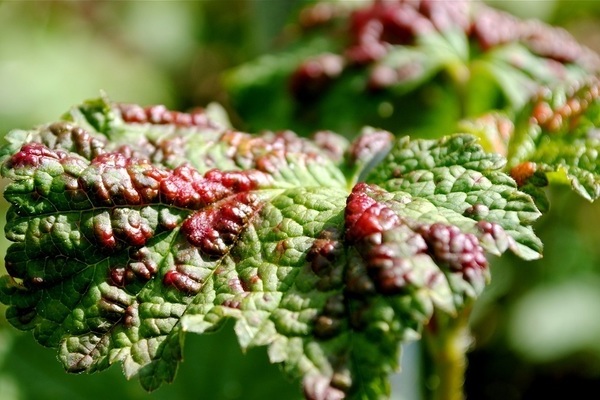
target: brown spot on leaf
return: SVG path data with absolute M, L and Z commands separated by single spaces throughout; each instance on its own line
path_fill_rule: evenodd
M 311 268 L 316 275 L 321 276 L 325 275 L 330 272 L 329 270 L 342 251 L 342 245 L 339 240 L 328 238 L 319 238 L 314 241 L 313 244 L 307 254 L 307 261 L 310 262 Z
M 521 187 L 525 185 L 529 179 L 533 176 L 537 169 L 537 165 L 533 162 L 528 161 L 517 165 L 510 170 L 510 175 L 516 182 L 518 187 Z
M 315 322 L 314 329 L 314 333 L 317 338 L 322 339 L 328 339 L 338 335 L 341 332 L 343 325 L 342 321 L 327 315 L 320 315 Z

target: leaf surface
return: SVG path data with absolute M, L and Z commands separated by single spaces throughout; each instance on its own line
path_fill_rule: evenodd
M 0 279 L 0 300 L 9 306 L 6 317 L 18 329 L 31 330 L 41 345 L 58 348 L 59 358 L 69 372 L 95 372 L 120 362 L 127 377 L 138 376 L 144 388 L 153 390 L 174 379 L 186 332 L 204 333 L 218 329 L 230 318 L 242 349 L 266 345 L 271 362 L 280 363 L 289 375 L 301 380 L 308 399 L 375 398 L 389 394 L 388 374 L 396 369 L 400 343 L 415 339 L 436 308 L 451 314 L 478 296 L 490 279 L 485 252 L 499 255 L 508 249 L 525 258 L 538 257 L 542 247 L 530 226 L 540 216 L 531 198 L 517 189 L 514 180 L 502 172 L 504 158 L 483 151 L 472 136 L 460 135 L 436 141 L 396 139 L 389 132 L 367 129 L 350 145 L 329 131 L 308 140 L 287 132 L 248 135 L 213 121 L 204 111 L 186 114 L 155 107 L 115 104 L 101 98 L 73 108 L 62 120 L 30 131 L 12 131 L 3 150 L 2 175 L 10 180 L 4 195 L 11 203 L 5 233 L 13 242 L 5 258 L 8 275 Z

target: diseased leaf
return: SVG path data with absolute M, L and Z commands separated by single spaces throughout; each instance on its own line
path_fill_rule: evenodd
M 600 125 L 600 82 L 595 78 L 589 78 L 587 82 L 543 91 L 518 115 L 518 122 L 511 140 L 508 154 L 512 175 L 518 175 L 521 186 L 530 185 L 535 173 L 546 175 L 553 181 L 568 181 L 576 192 L 587 200 L 593 201 L 600 197 L 600 169 L 598 161 L 598 152 L 600 148 L 600 139 L 598 132 Z
M 530 226 L 540 215 L 530 197 L 517 189 L 514 180 L 500 171 L 506 163 L 501 156 L 485 153 L 472 136 L 460 135 L 437 141 L 396 139 L 388 132 L 368 128 L 351 144 L 331 132 L 320 132 L 312 139 L 303 139 L 288 131 L 252 136 L 213 122 L 202 109 L 189 114 L 153 107 L 115 104 L 102 97 L 72 109 L 62 120 L 30 131 L 11 131 L 2 150 L 2 175 L 10 180 L 4 195 L 11 203 L 5 233 L 12 242 L 5 259 L 8 275 L 0 279 L 0 300 L 9 306 L 6 316 L 17 329 L 31 330 L 41 345 L 58 348 L 59 358 L 69 372 L 95 372 L 120 362 L 127 377 L 137 376 L 148 391 L 174 379 L 186 332 L 202 333 L 217 330 L 231 318 L 242 349 L 266 345 L 270 359 L 301 382 L 307 399 L 378 398 L 389 394 L 388 374 L 396 369 L 400 343 L 417 338 L 435 309 L 452 314 L 479 295 L 490 278 L 484 251 L 499 255 L 509 248 L 524 258 L 538 257 L 542 247 Z
M 593 201 L 600 197 L 600 169 L 598 159 L 600 148 L 600 138 L 598 134 L 600 127 L 600 84 L 597 78 L 590 76 L 587 80 L 543 89 L 522 108 L 513 115 L 502 113 L 488 114 L 476 119 L 461 121 L 461 130 L 481 137 L 488 148 L 502 154 L 507 155 L 508 163 L 506 168 L 517 183 L 521 191 L 528 193 L 534 198 L 540 210 L 545 211 L 550 206 L 542 189 L 550 183 L 570 183 L 574 191 L 589 201 Z
M 492 8 L 477 0 L 423 1 L 394 0 L 396 1 L 332 2 L 307 5 L 292 24 L 293 29 L 282 40 L 284 44 L 282 53 L 266 55 L 228 72 L 225 85 L 235 106 L 251 129 L 292 127 L 303 134 L 316 129 L 331 129 L 353 138 L 365 124 L 396 133 L 433 138 L 453 133 L 459 120 L 495 110 L 520 109 L 540 87 L 584 80 L 587 76 L 600 74 L 600 57 L 590 49 L 580 44 L 563 29 L 534 20 L 521 20 L 505 12 Z M 256 98 L 266 99 L 256 103 Z
M 472 136 L 456 135 L 436 141 L 410 141 L 407 137 L 398 139 L 394 148 L 384 161 L 368 176 L 367 181 L 384 182 L 382 186 L 391 192 L 406 192 L 419 200 L 420 207 L 410 207 L 414 217 L 424 222 L 434 223 L 439 221 L 448 222 L 468 231 L 475 229 L 489 230 L 486 222 L 492 222 L 499 225 L 513 240 L 490 241 L 486 250 L 498 254 L 506 250 L 506 245 L 518 255 L 527 259 L 538 258 L 541 251 L 542 245 L 530 226 L 541 215 L 529 196 L 518 190 L 515 182 L 500 171 L 507 162 L 498 154 L 484 152 Z

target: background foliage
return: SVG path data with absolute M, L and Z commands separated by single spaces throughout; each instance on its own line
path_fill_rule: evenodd
M 222 72 L 273 49 L 277 49 L 286 26 L 301 1 L 231 0 L 224 1 L 90 2 L 51 1 L 29 2 L 5 1 L 0 7 L 0 133 L 19 126 L 25 128 L 54 119 L 70 106 L 105 91 L 117 102 L 161 103 L 178 110 L 217 101 L 229 108 L 235 125 L 244 123 L 230 107 L 220 79 Z M 596 316 L 600 314 L 600 236 L 600 211 L 569 191 L 551 192 L 553 208 L 536 226 L 545 246 L 545 259 L 525 263 L 510 257 L 493 263 L 492 283 L 477 304 L 471 323 L 475 339 L 470 356 L 466 387 L 468 396 L 479 399 L 517 399 L 552 393 L 554 398 L 574 385 L 600 390 L 600 323 Z M 147 396 L 136 381 L 126 382 L 116 367 L 94 376 L 66 375 L 56 361 L 54 351 L 35 345 L 30 333 L 17 333 L 0 315 L 0 387 L 3 399 L 106 398 L 109 394 L 124 399 L 147 398 L 191 398 L 236 399 L 293 398 L 299 392 L 269 364 L 263 350 L 253 350 L 243 357 L 229 328 L 207 337 L 188 335 L 182 367 L 175 383 Z M 583 43 L 600 52 L 600 3 L 593 1 L 548 0 L 544 1 L 495 1 L 491 4 L 526 17 L 535 17 L 566 27 Z M 408 385 L 394 391 L 396 398 L 417 398 Z M 415 372 L 407 370 L 401 376 L 406 383 Z M 1 242 L 2 251 L 9 244 Z

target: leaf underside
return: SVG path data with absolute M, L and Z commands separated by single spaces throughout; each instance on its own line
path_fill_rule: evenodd
M 8 275 L 0 278 L 0 300 L 9 306 L 6 317 L 18 329 L 31 330 L 41 345 L 58 348 L 59 358 L 69 372 L 95 372 L 120 362 L 127 377 L 138 376 L 144 388 L 151 391 L 174 379 L 185 333 L 214 331 L 231 318 L 241 347 L 267 346 L 270 359 L 301 382 L 307 399 L 370 398 L 388 393 L 387 375 L 396 369 L 400 343 L 417 338 L 435 309 L 452 314 L 479 295 L 489 280 L 486 254 L 499 255 L 509 249 L 526 260 L 540 257 L 541 244 L 530 226 L 541 215 L 530 196 L 519 190 L 514 180 L 502 172 L 506 160 L 495 154 L 485 153 L 472 135 L 457 135 L 434 141 L 394 138 L 389 132 L 367 129 L 351 143 L 328 131 L 307 140 L 287 131 L 250 135 L 216 123 L 203 111 L 186 114 L 155 107 L 115 104 L 103 98 L 89 101 L 65 114 L 60 121 L 29 131 L 16 130 L 8 134 L 2 150 L 1 173 L 10 180 L 4 194 L 10 205 L 5 233 L 12 242 L 5 259 Z

